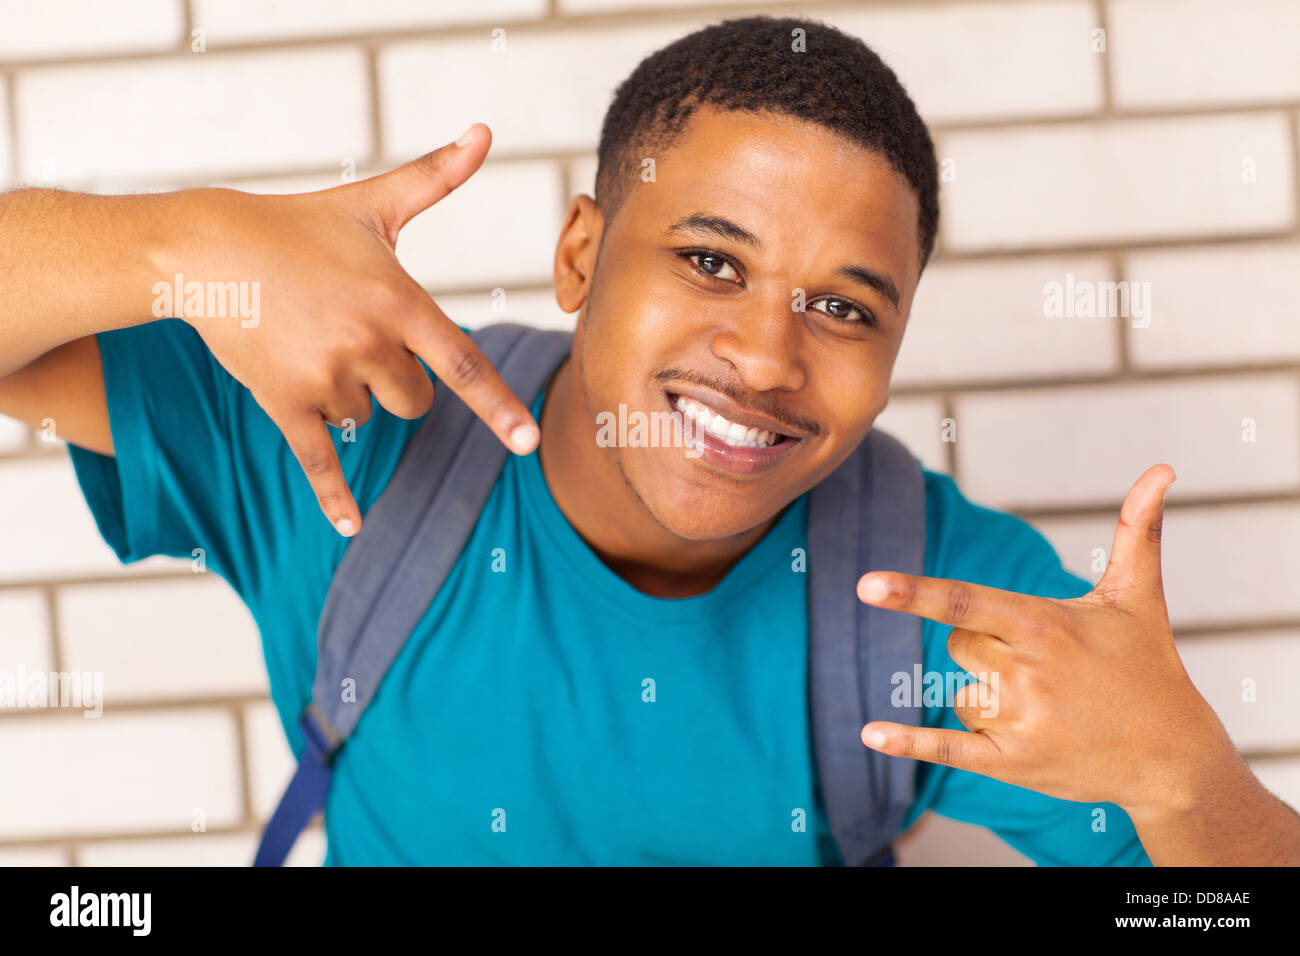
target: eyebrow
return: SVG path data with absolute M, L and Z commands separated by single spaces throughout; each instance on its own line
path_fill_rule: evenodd
M 747 246 L 757 251 L 762 249 L 762 242 L 754 233 L 724 217 L 705 213 L 696 213 L 683 218 L 667 227 L 665 235 L 686 232 L 710 235 Z M 850 281 L 871 287 L 885 297 L 897 311 L 900 305 L 900 295 L 896 285 L 889 276 L 875 269 L 858 265 L 844 265 L 835 270 L 837 275 Z

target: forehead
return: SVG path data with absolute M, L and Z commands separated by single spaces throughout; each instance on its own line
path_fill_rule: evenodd
M 629 226 L 643 232 L 663 229 L 684 217 L 701 212 L 722 215 L 758 235 L 765 254 L 790 264 L 832 254 L 837 258 L 872 258 L 878 266 L 888 265 L 902 285 L 913 286 L 919 270 L 918 203 L 907 181 L 881 155 L 819 124 L 780 114 L 725 111 L 706 105 L 697 109 L 681 135 L 654 159 L 654 181 L 647 182 L 640 174 L 625 203 Z

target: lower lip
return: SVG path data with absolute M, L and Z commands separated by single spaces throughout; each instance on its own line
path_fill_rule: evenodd
M 800 443 L 800 439 L 788 437 L 774 445 L 759 447 L 739 447 L 729 445 L 710 432 L 696 427 L 693 438 L 685 439 L 695 443 L 701 453 L 696 459 L 735 474 L 751 474 L 765 471 L 773 467 Z M 682 414 L 675 404 L 676 396 L 666 392 L 666 398 L 672 410 Z

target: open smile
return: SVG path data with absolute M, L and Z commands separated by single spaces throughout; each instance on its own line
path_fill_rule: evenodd
M 733 474 L 752 474 L 770 469 L 798 446 L 803 439 L 776 430 L 766 418 L 741 411 L 733 411 L 728 407 L 727 414 L 697 397 L 666 391 L 667 404 L 681 415 L 686 447 L 699 450 L 701 460 Z

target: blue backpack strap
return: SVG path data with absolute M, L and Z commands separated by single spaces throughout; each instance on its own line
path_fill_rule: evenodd
M 846 865 L 892 863 L 890 846 L 914 797 L 916 761 L 885 755 L 863 745 L 860 729 L 872 719 L 919 725 L 920 707 L 892 705 L 893 674 L 911 674 L 922 659 L 922 618 L 864 604 L 855 596 L 858 577 L 870 570 L 894 570 L 918 575 L 925 573 L 925 491 L 919 464 L 902 443 L 874 428 L 854 452 L 810 493 L 809 524 L 810 703 L 817 768 L 831 829 Z
M 317 664 L 312 701 L 299 722 L 307 743 L 298 768 L 265 830 L 254 866 L 279 866 L 315 812 L 323 809 L 330 778 L 330 762 L 352 731 L 402 647 L 429 606 L 467 541 L 509 454 L 500 441 L 452 390 L 436 381 L 434 404 L 409 442 L 387 487 L 365 516 L 362 530 L 351 540 L 332 579 L 319 623 Z M 480 329 L 471 336 L 524 405 L 529 405 L 570 352 L 573 334 L 503 323 Z

